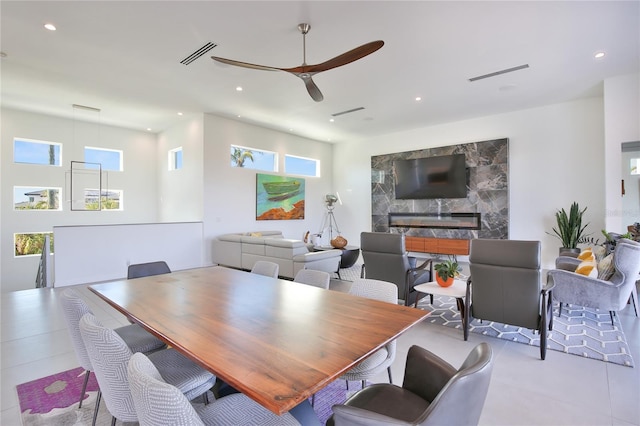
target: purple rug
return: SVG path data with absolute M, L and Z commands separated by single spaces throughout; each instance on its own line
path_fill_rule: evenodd
M 65 408 L 78 403 L 85 375 L 85 370 L 80 367 L 66 371 L 18 385 L 17 388 L 21 412 L 24 413 L 29 410 L 33 414 L 47 413 L 56 408 Z M 87 387 L 87 392 L 97 391 L 99 388 L 94 374 L 92 372 Z M 85 393 L 85 399 L 90 395 Z
M 88 392 L 97 392 L 99 388 L 94 374 L 92 373 L 89 380 L 82 409 L 77 409 L 85 371 L 80 367 L 18 385 L 17 390 L 24 425 L 48 425 L 55 424 L 56 426 L 89 425 L 93 412 L 95 400 L 95 394 L 90 402 L 85 400 L 90 397 Z M 350 382 L 348 391 L 344 380 L 336 380 L 320 391 L 315 396 L 314 410 L 323 425 L 332 414 L 332 406 L 343 403 L 350 394 L 361 388 L 360 382 Z M 106 425 L 110 424 L 111 417 L 102 403 L 97 425 Z

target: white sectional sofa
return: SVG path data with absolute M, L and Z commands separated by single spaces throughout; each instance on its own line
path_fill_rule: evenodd
M 285 239 L 281 231 L 259 231 L 255 232 L 225 234 L 217 237 L 213 242 L 213 262 L 225 266 L 247 270 L 251 270 L 256 261 L 263 260 L 274 262 L 279 265 L 279 276 L 293 278 L 300 269 L 310 269 L 319 270 L 331 273 L 338 271 L 340 261 L 341 251 L 336 249 L 316 252 L 310 251 L 309 247 L 302 240 Z

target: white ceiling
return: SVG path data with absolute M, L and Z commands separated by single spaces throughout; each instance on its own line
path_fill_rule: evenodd
M 1 98 L 2 106 L 73 118 L 72 103 L 98 108 L 100 123 L 158 132 L 179 121 L 178 110 L 186 116 L 204 112 L 237 119 L 323 141 L 347 141 L 403 130 L 554 103 L 601 94 L 603 79 L 640 71 L 640 1 L 535 2 L 451 1 L 232 1 L 0 1 L 1 37 Z M 301 80 L 289 74 L 240 68 L 217 63 L 210 59 L 212 55 L 273 67 L 293 67 L 302 64 L 302 38 L 296 26 L 303 21 L 312 25 L 307 38 L 307 64 L 320 63 L 367 42 L 382 39 L 385 47 L 356 62 L 315 75 L 314 80 L 326 98 L 318 103 L 311 100 Z M 186 67 L 180 61 L 210 40 L 219 46 Z M 529 63 L 527 69 L 469 83 L 469 78 Z M 363 110 L 341 116 L 329 123 L 332 114 L 359 107 Z M 54 33 L 43 28 L 48 21 L 58 28 Z M 606 51 L 604 59 L 593 59 L 596 51 Z

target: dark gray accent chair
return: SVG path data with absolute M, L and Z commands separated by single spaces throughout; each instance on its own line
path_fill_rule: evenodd
M 613 317 L 615 312 L 624 309 L 629 301 L 633 304 L 635 315 L 639 315 L 638 298 L 636 284 L 640 271 L 640 243 L 627 239 L 619 239 L 616 245 L 613 256 L 613 260 L 615 271 L 612 277 L 607 281 L 573 272 L 579 263 L 577 259 L 572 269 L 568 259 L 556 260 L 556 269 L 548 272 L 548 281 L 554 283 L 553 299 L 560 303 L 558 314 L 560 316 L 563 303 L 572 304 L 609 311 L 611 318 L 612 326 L 614 322 Z
M 171 273 L 171 271 L 169 267 L 165 261 L 156 261 L 152 262 L 137 264 L 132 264 L 128 266 L 127 279 L 132 279 L 149 276 Z
M 419 293 L 413 289 L 416 285 L 432 281 L 432 260 L 428 259 L 420 265 L 416 267 L 416 258 L 409 256 L 405 246 L 405 234 L 398 234 L 374 232 L 361 232 L 361 251 L 364 262 L 362 266 L 361 274 L 362 278 L 381 280 L 394 283 L 398 288 L 398 295 L 407 306 L 415 303 Z
M 360 425 L 374 426 L 391 425 L 477 425 L 482 411 L 488 390 L 493 366 L 492 348 L 486 343 L 481 343 L 472 350 L 458 370 L 444 360 L 427 350 L 415 345 L 410 348 L 407 357 L 404 378 L 402 387 L 391 384 L 373 384 L 357 392 L 342 405 L 333 406 L 333 416 L 327 421 L 327 426 Z
M 546 356 L 547 340 L 547 327 L 549 331 L 553 327 L 550 294 L 553 284 L 548 282 L 544 287 L 541 278 L 541 243 L 537 241 L 503 240 L 498 239 L 475 239 L 470 241 L 470 276 L 467 282 L 465 313 L 463 321 L 464 340 L 468 339 L 469 325 L 473 318 L 497 322 L 537 330 L 540 335 L 540 357 L 544 360 Z

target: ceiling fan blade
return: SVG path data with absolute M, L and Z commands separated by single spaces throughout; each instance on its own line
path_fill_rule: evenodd
M 335 68 L 356 61 L 380 49 L 384 44 L 383 40 L 378 40 L 360 46 L 317 65 L 313 65 L 303 66 L 305 72 L 317 73 Z
M 280 71 L 284 70 L 279 68 L 260 65 L 253 64 L 234 60 L 217 57 L 212 56 L 211 58 L 216 61 L 229 65 L 237 66 L 247 68 L 260 70 L 271 71 Z
M 313 81 L 310 75 L 302 76 L 298 75 L 304 82 L 308 92 L 312 99 L 317 102 L 321 102 L 324 98 L 323 95 L 317 86 Z

